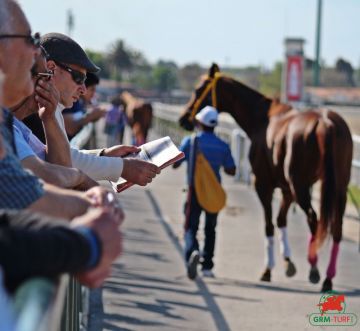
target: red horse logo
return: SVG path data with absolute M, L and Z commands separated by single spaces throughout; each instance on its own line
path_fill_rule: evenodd
M 342 312 L 343 308 L 342 303 L 346 302 L 345 301 L 345 296 L 343 295 L 329 295 L 324 301 L 324 302 L 318 304 L 317 306 L 320 307 L 321 315 L 329 311 L 335 311 Z

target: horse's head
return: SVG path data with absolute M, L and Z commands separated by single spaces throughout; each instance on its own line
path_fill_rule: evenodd
M 193 93 L 191 98 L 179 120 L 180 126 L 189 131 L 193 130 L 194 128 L 195 115 L 204 107 L 207 105 L 211 105 L 216 107 L 216 100 L 214 101 L 214 97 L 212 89 L 216 83 L 216 75 L 220 70 L 217 64 L 213 63 L 209 70 L 208 76 L 203 77 L 199 85 L 198 85 Z

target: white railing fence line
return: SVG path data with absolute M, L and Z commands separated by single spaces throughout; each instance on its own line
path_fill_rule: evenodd
M 248 157 L 250 146 L 250 142 L 245 133 L 228 114 L 221 114 L 219 124 L 216 130 L 217 134 L 228 143 L 230 144 L 232 153 L 237 167 L 235 178 L 236 181 L 242 181 L 246 183 L 250 183 L 251 173 L 251 169 Z M 180 115 L 185 106 L 162 104 L 164 103 L 153 103 L 155 118 L 155 130 L 162 135 L 170 135 L 175 142 L 175 143 L 179 144 L 182 138 L 190 132 L 182 130 L 177 123 Z M 356 135 L 352 136 L 354 145 L 352 167 L 351 184 L 360 187 L 360 136 Z

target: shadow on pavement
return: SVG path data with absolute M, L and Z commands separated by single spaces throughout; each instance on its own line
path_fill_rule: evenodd
M 216 326 L 219 331 L 230 331 L 230 328 L 225 318 L 215 300 L 213 294 L 209 291 L 207 286 L 199 277 L 196 281 L 196 284 L 199 290 L 199 294 L 201 294 L 205 301 L 207 306 L 208 311 L 211 312 L 214 322 Z M 180 255 L 183 256 L 183 250 L 179 242 L 177 237 L 165 220 L 162 213 L 159 205 L 154 196 L 150 190 L 146 190 L 145 192 L 151 203 L 154 209 L 155 214 L 159 219 L 169 237 Z
M 294 293 L 309 294 L 313 295 L 314 294 L 319 294 L 320 292 L 319 288 L 314 288 L 314 290 L 308 290 L 301 287 L 308 285 L 304 283 L 298 284 L 294 283 L 294 287 L 288 287 L 269 283 L 265 283 L 245 281 L 226 278 L 221 278 L 217 277 L 215 280 L 211 281 L 211 285 L 222 286 L 235 286 L 247 288 L 255 288 L 264 289 L 272 291 L 285 292 Z M 341 294 L 352 297 L 356 297 L 360 296 L 360 289 L 356 288 L 339 285 L 346 290 L 341 290 Z

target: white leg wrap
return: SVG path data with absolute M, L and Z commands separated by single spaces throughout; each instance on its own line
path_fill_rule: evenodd
M 281 227 L 283 228 L 279 228 L 280 232 L 279 234 L 280 244 L 280 251 L 283 257 L 286 258 L 290 258 L 291 256 L 291 252 L 288 239 L 287 228 L 285 227 Z
M 266 240 L 266 258 L 267 260 L 265 261 L 267 268 L 271 269 L 275 266 L 274 247 L 274 237 L 267 237 Z

